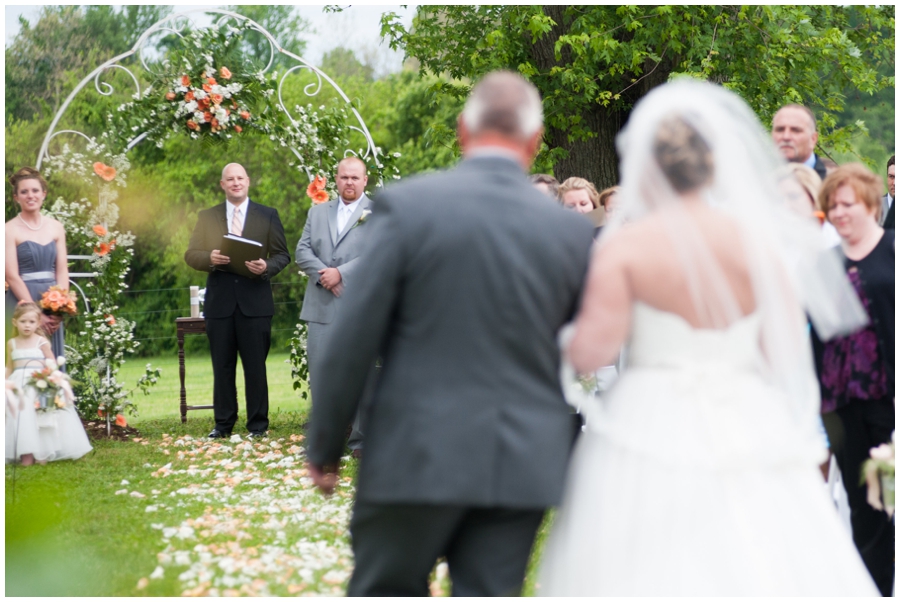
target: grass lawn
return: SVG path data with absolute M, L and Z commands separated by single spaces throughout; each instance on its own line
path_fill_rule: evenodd
M 353 564 L 347 532 L 357 461 L 345 456 L 342 467 L 343 480 L 336 494 L 327 499 L 315 490 L 305 472 L 302 427 L 310 411 L 293 390 L 286 355 L 273 355 L 268 360 L 271 435 L 268 441 L 206 441 L 205 436 L 213 426 L 212 410 L 188 412 L 188 422 L 182 426 L 178 409 L 179 389 L 177 358 L 155 358 L 150 363 L 162 368 L 162 377 L 150 396 L 136 398 L 141 416 L 128 418 L 141 434 L 135 441 L 93 441 L 94 451 L 79 460 L 22 468 L 6 467 L 6 595 L 38 596 L 322 595 L 343 594 Z M 212 380 L 208 356 L 186 360 L 188 403 L 210 403 Z M 547 526 L 542 527 L 524 593 L 535 594 L 535 567 Z M 121 373 L 127 383 L 134 383 L 146 362 L 128 362 Z M 433 592 L 447 593 L 446 581 L 433 584 Z M 235 434 L 243 432 L 243 407 Z

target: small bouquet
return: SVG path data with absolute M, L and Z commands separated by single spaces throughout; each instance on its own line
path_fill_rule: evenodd
M 885 510 L 889 516 L 893 515 L 895 503 L 895 453 L 894 442 L 892 433 L 892 441 L 878 446 L 870 450 L 870 457 L 863 465 L 862 480 L 867 486 L 867 500 L 870 506 L 878 510 Z
M 46 314 L 51 315 L 75 315 L 77 312 L 76 304 L 77 298 L 74 292 L 54 285 L 42 294 L 39 304 Z
M 36 411 L 44 413 L 67 407 L 74 401 L 74 395 L 69 382 L 69 377 L 58 368 L 65 363 L 64 357 L 59 357 L 56 361 L 49 359 L 45 361 L 45 367 L 34 371 L 27 380 L 26 385 L 31 387 L 38 393 L 34 403 Z

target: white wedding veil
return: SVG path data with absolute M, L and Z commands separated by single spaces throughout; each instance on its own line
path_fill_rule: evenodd
M 733 93 L 720 86 L 685 78 L 656 88 L 638 103 L 616 141 L 621 159 L 620 208 L 597 243 L 601 246 L 619 229 L 665 207 L 667 211 L 666 231 L 677 251 L 697 315 L 715 327 L 725 327 L 741 317 L 741 308 L 720 265 L 683 207 L 682 195 L 676 189 L 679 172 L 660 165 L 658 144 L 661 129 L 674 120 L 687 125 L 686 130 L 696 132 L 705 160 L 706 178 L 699 192 L 708 204 L 734 218 L 742 235 L 734 243 L 744 250 L 756 307 L 762 316 L 762 343 L 767 381 L 783 390 L 793 405 L 792 410 L 805 429 L 812 425 L 819 408 L 819 393 L 813 370 L 811 347 L 808 340 L 805 311 L 823 340 L 853 331 L 867 323 L 867 318 L 836 253 L 825 251 L 818 225 L 812 218 L 793 213 L 779 185 L 785 166 L 771 139 L 747 104 Z

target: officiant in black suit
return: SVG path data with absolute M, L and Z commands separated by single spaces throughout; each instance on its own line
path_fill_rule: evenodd
M 447 557 L 454 596 L 513 595 L 520 591 L 534 538 L 547 508 L 560 502 L 576 421 L 564 399 L 559 379 L 560 355 L 556 334 L 576 311 L 592 243 L 592 223 L 552 203 L 529 183 L 527 172 L 542 140 L 542 108 L 537 89 L 517 74 L 496 71 L 475 85 L 457 125 L 464 159 L 455 169 L 406 181 L 384 191 L 374 205 L 368 251 L 361 256 L 354 289 L 347 289 L 322 350 L 323 375 L 311 382 L 313 405 L 307 441 L 310 475 L 324 491 L 333 488 L 348 426 L 357 408 L 373 361 L 381 356 L 382 372 L 371 400 L 365 404 L 366 450 L 360 463 L 357 496 L 350 527 L 355 564 L 348 595 L 428 595 L 428 577 L 438 557 Z
M 243 365 L 247 411 L 247 428 L 251 436 L 264 437 L 268 427 L 268 389 L 265 363 L 270 346 L 271 324 L 274 308 L 270 279 L 280 272 L 290 261 L 283 229 L 277 210 L 251 201 L 248 196 L 250 180 L 243 166 L 233 162 L 224 167 L 220 184 L 226 195 L 226 202 L 200 212 L 184 260 L 194 269 L 208 273 L 204 312 L 213 368 L 214 382 L 213 398 L 215 427 L 208 437 L 221 438 L 230 436 L 237 418 L 236 362 L 239 353 Z M 220 252 L 225 234 L 231 234 L 261 243 L 260 258 L 243 263 L 250 275 L 237 275 L 229 265 L 230 258 Z

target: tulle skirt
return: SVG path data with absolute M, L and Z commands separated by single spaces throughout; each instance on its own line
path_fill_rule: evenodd
M 569 474 L 568 488 L 544 552 L 538 593 L 555 596 L 867 596 L 879 595 L 827 493 L 817 464 L 821 459 L 820 443 L 799 436 L 778 394 L 751 373 L 699 379 L 671 370 L 636 369 L 624 373 L 606 400 L 587 411 L 588 428 L 577 444 Z
M 16 369 L 8 379 L 15 383 L 20 393 L 16 395 L 7 389 L 6 422 L 6 462 L 19 461 L 23 455 L 32 454 L 37 461 L 50 461 L 79 458 L 93 450 L 76 410 L 71 406 L 54 410 L 50 412 L 37 412 L 34 406 L 36 396 L 32 388 L 23 386 L 33 369 Z

